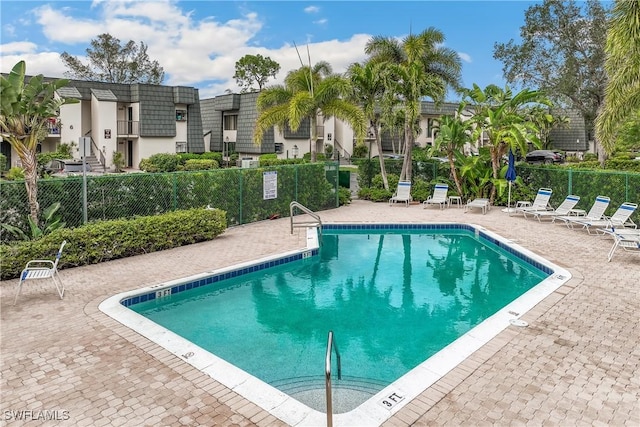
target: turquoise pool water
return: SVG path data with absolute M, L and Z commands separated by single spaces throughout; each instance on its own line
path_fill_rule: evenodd
M 327 333 L 332 329 L 342 357 L 342 371 L 345 385 L 364 388 L 371 394 L 383 388 L 464 334 L 547 277 L 550 273 L 466 229 L 418 230 L 343 230 L 324 229 L 319 255 L 231 277 L 184 292 L 180 292 L 158 299 L 130 304 L 130 308 L 267 383 L 287 392 L 303 384 L 323 384 Z M 342 383 L 334 378 L 334 386 L 340 387 Z

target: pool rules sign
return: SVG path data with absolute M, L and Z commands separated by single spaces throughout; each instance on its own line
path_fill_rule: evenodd
M 263 174 L 263 200 L 276 199 L 277 197 L 277 171 L 265 171 Z

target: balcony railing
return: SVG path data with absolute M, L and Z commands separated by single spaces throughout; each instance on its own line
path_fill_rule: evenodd
M 117 121 L 117 132 L 118 136 L 139 136 L 139 121 Z
M 48 135 L 51 136 L 60 136 L 61 129 L 60 128 L 60 120 L 54 119 L 48 119 L 47 128 L 48 126 Z

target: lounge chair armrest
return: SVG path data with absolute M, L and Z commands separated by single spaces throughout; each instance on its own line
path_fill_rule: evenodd
M 31 268 L 53 268 L 54 266 L 54 262 L 50 260 L 32 260 L 27 263 L 25 270 L 27 270 Z M 50 265 L 50 267 L 46 267 L 43 265 L 36 265 L 39 264 L 45 264 Z

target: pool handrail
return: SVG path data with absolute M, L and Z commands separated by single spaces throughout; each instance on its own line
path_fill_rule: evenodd
M 294 226 L 317 226 L 321 230 L 322 226 L 322 222 L 319 215 L 296 201 L 292 201 L 290 204 L 290 215 L 291 235 L 293 232 Z M 314 221 L 299 222 L 294 225 L 294 218 L 295 208 L 299 209 L 310 216 L 316 220 Z
M 338 371 L 338 379 L 341 379 L 341 364 L 340 355 L 337 346 L 334 341 L 333 336 L 333 332 L 329 330 L 325 364 L 325 371 L 326 393 L 326 403 L 327 427 L 332 427 L 332 401 L 331 378 L 331 357 L 332 349 L 335 349 Z

